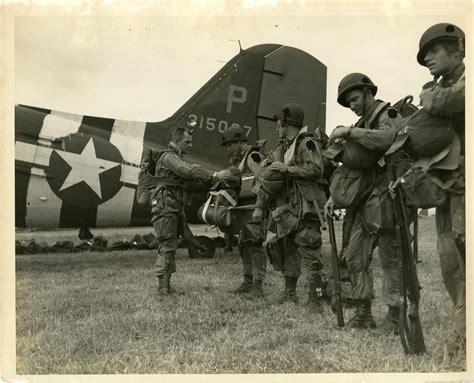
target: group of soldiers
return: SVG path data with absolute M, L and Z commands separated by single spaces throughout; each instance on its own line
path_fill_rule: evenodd
M 328 140 L 304 125 L 304 111 L 299 104 L 287 103 L 275 116 L 279 137 L 278 146 L 267 153 L 260 145 L 250 145 L 243 131 L 235 126 L 224 132 L 222 144 L 229 149 L 230 166 L 238 169 L 241 177 L 253 175 L 256 180 L 254 187 L 253 210 L 246 211 L 239 235 L 239 249 L 243 266 L 243 282 L 233 291 L 245 298 L 254 299 L 264 296 L 262 284 L 265 277 L 267 252 L 274 268 L 283 274 L 286 284 L 277 302 L 298 302 L 296 287 L 302 273 L 308 281 L 307 304 L 315 312 L 323 312 L 323 270 L 321 229 L 327 216 L 339 207 L 329 190 L 334 191 L 332 173 L 342 165 L 350 171 L 350 161 L 345 162 L 344 155 L 334 156 L 334 148 L 350 144 L 371 154 L 373 162 L 362 173 L 371 177 L 363 197 L 355 199 L 346 209 L 344 224 L 344 256 L 351 283 L 350 295 L 355 305 L 355 314 L 346 325 L 353 328 L 370 329 L 377 327 L 371 309 L 374 292 L 371 264 L 373 251 L 377 246 L 383 272 L 383 300 L 387 307 L 387 315 L 380 328 L 382 332 L 397 333 L 399 323 L 400 275 L 397 259 L 397 243 L 391 209 L 394 191 L 403 185 L 403 171 L 398 171 L 395 178 L 389 177 L 385 153 L 392 146 L 404 125 L 403 112 L 376 98 L 377 87 L 366 74 L 352 73 L 340 80 L 337 101 L 340 105 L 353 111 L 359 118 L 353 126 L 336 126 Z M 435 78 L 424 86 L 420 95 L 421 107 L 433 118 L 449 118 L 454 127 L 454 134 L 462 144 L 454 159 L 455 165 L 434 173 L 443 182 L 452 181 L 443 204 L 437 207 L 436 224 L 442 276 L 454 306 L 452 322 L 457 344 L 465 344 L 465 279 L 464 264 L 465 244 L 464 139 L 465 89 L 463 65 L 465 37 L 463 31 L 454 24 L 442 23 L 430 27 L 421 37 L 417 60 Z M 185 127 L 176 127 L 168 150 L 158 159 L 155 176 L 164 181 L 157 187 L 152 199 L 153 224 L 159 244 L 156 271 L 159 282 L 159 294 L 166 295 L 172 292 L 169 279 L 176 270 L 174 257 L 179 237 L 185 229 L 183 180 L 197 180 L 210 184 L 227 184 L 237 173 L 228 169 L 214 173 L 196 164 L 189 164 L 182 158 L 192 146 L 192 133 Z M 372 211 L 383 224 L 379 225 L 371 221 L 374 214 L 368 214 L 369 200 Z

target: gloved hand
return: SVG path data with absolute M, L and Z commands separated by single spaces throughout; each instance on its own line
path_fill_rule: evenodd
M 324 207 L 324 209 L 326 216 L 331 217 L 334 213 L 334 202 L 332 198 L 333 197 L 329 197 L 329 198 L 326 203 Z
M 262 208 L 256 207 L 253 212 L 252 215 L 252 222 L 256 223 L 260 223 L 262 220 L 263 216 L 263 212 Z

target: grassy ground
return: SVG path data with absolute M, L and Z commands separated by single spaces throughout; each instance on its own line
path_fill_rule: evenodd
M 322 316 L 308 312 L 303 305 L 284 304 L 280 306 L 272 303 L 283 286 L 283 278 L 269 267 L 265 283 L 266 299 L 247 302 L 226 291 L 240 283 L 240 260 L 237 254 L 224 254 L 219 248 L 215 259 L 190 259 L 185 250 L 179 250 L 177 257 L 178 272 L 172 280 L 186 295 L 157 299 L 153 267 L 156 257 L 154 251 L 126 251 L 102 253 L 22 255 L 16 257 L 17 374 L 188 373 L 259 373 L 378 372 L 434 372 L 459 371 L 465 368 L 465 357 L 447 357 L 446 344 L 451 304 L 441 279 L 436 248 L 433 218 L 420 220 L 420 255 L 423 261 L 418 268 L 423 289 L 421 313 L 428 353 L 421 356 L 404 356 L 398 336 L 385 337 L 362 331 L 336 328 L 336 319 L 328 306 Z M 377 322 L 382 322 L 386 308 L 376 298 L 374 312 Z M 374 267 L 377 292 L 381 290 L 379 262 L 375 255 Z M 328 239 L 325 232 L 323 253 L 329 255 Z M 305 284 L 303 280 L 298 286 L 300 297 L 304 296 Z M 346 309 L 345 316 L 351 315 L 351 310 Z M 124 234 L 116 232 L 117 239 Z

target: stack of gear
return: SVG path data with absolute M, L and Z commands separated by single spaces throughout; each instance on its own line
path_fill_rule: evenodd
M 144 250 L 156 249 L 158 245 L 154 234 L 151 233 L 141 236 L 137 234 L 130 240 L 125 239 L 115 242 L 108 246 L 108 240 L 101 236 L 97 236 L 92 240 L 84 240 L 76 246 L 73 241 L 68 240 L 62 241 L 57 241 L 50 245 L 46 242 L 36 242 L 35 239 L 21 241 L 17 240 L 15 242 L 15 246 L 16 254 L 29 254 L 52 253 L 68 253 L 91 252 L 99 252 L 119 250 L 127 250 L 131 249 Z

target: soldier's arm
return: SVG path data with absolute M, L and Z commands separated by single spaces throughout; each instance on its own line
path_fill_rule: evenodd
M 257 193 L 257 196 L 255 206 L 256 208 L 265 209 L 267 205 L 268 201 L 268 196 L 263 190 L 259 190 Z
M 439 86 L 432 87 L 423 90 L 420 95 L 420 100 L 421 104 L 426 111 L 431 114 L 436 115 L 450 117 L 462 112 L 465 110 L 465 81 L 463 77 L 456 83 L 449 87 L 444 88 Z
M 401 118 L 398 116 L 394 118 L 389 117 L 387 112 L 385 110 L 379 118 L 378 124 L 380 128 L 374 129 L 352 128 L 349 135 L 344 138 L 352 140 L 371 150 L 382 151 L 386 151 L 392 144 L 398 131 Z
M 299 144 L 298 151 L 298 165 L 293 165 L 288 168 L 288 173 L 293 177 L 312 180 L 316 180 L 322 177 L 324 170 L 323 161 L 317 142 L 310 138 L 306 138 Z
M 211 181 L 213 177 L 214 172 L 210 171 L 199 165 L 195 164 L 190 164 L 181 159 L 177 154 L 173 153 L 168 153 L 163 160 L 163 165 L 167 167 L 179 176 L 187 180 L 196 180 Z

